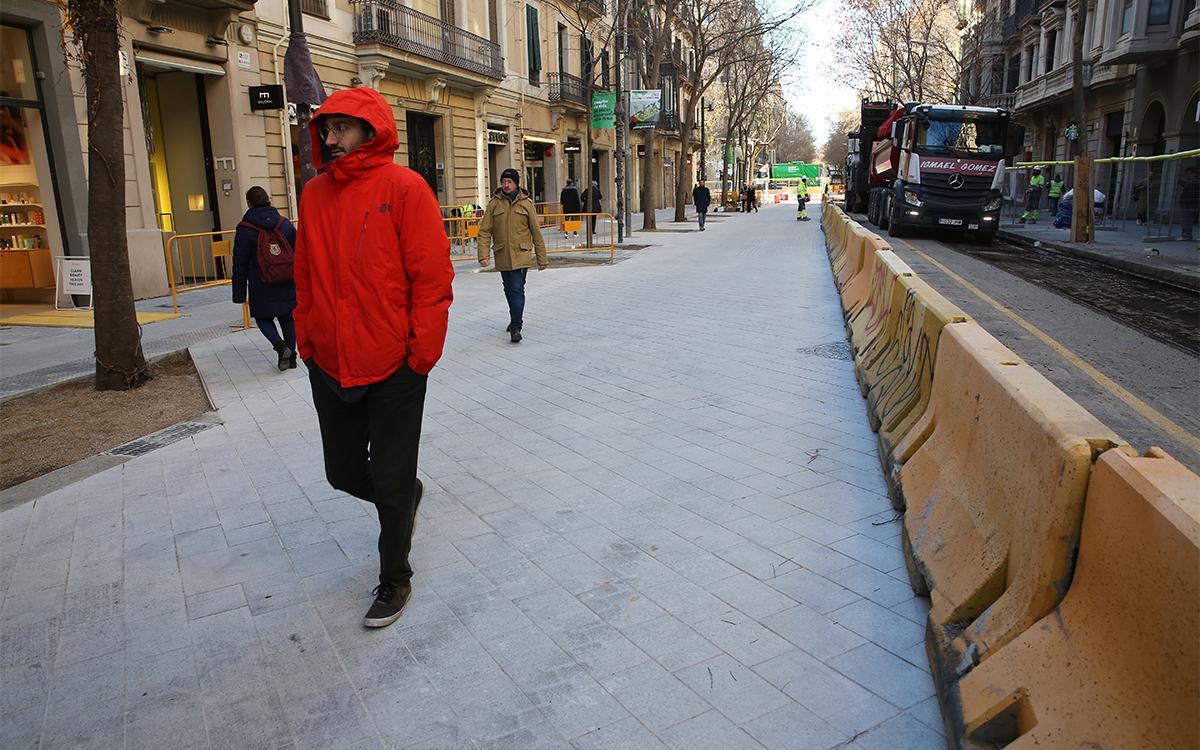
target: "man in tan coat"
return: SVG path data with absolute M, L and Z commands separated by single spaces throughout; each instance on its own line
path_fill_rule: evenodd
M 510 323 L 507 329 L 512 343 L 520 343 L 525 297 L 524 288 L 528 269 L 533 265 L 535 252 L 538 270 L 544 270 L 549 264 L 535 207 L 527 192 L 519 188 L 519 173 L 510 167 L 502 172 L 500 186 L 486 208 L 478 233 L 478 258 L 481 266 L 487 266 L 489 255 L 494 255 L 496 268 L 500 272 L 510 312 Z

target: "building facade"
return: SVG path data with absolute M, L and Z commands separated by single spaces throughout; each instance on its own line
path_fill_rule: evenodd
M 615 211 L 614 130 L 587 132 L 590 91 L 615 85 L 616 59 L 610 8 L 596 0 L 301 0 L 313 63 L 328 92 L 352 86 L 373 86 L 392 105 L 401 142 L 396 161 L 420 173 L 445 207 L 487 201 L 503 168 L 516 167 L 536 202 L 556 205 L 567 180 L 599 185 L 603 211 Z M 166 295 L 171 274 L 182 284 L 228 274 L 209 241 L 168 244 L 171 239 L 233 229 L 244 211 L 244 193 L 253 185 L 265 186 L 284 215 L 296 216 L 299 135 L 292 106 L 283 100 L 274 109 L 258 109 L 251 100 L 250 87 L 281 84 L 289 31 L 286 0 L 129 0 L 124 5 L 121 65 L 125 114 L 127 235 L 136 298 Z M 6 134 L 18 141 L 0 157 L 0 301 L 52 302 L 59 256 L 87 256 L 86 108 L 78 63 L 64 60 L 59 7 L 44 0 L 7 0 L 0 11 L 2 68 L 0 104 Z M 656 169 L 673 169 L 680 159 L 667 145 Z M 638 210 L 638 169 L 631 169 L 632 210 Z
M 1085 25 L 1083 73 L 1086 96 L 1086 123 L 1074 123 L 1073 90 L 1073 38 L 1079 0 L 970 0 L 960 13 L 963 36 L 963 71 L 960 86 L 965 101 L 1012 109 L 1026 129 L 1026 157 L 1039 160 L 1070 160 L 1078 150 L 1067 134 L 1077 132 L 1093 157 L 1144 156 L 1179 153 L 1200 147 L 1200 13 L 1195 0 L 1091 0 Z M 1134 184 L 1147 181 L 1152 211 L 1169 212 L 1176 207 L 1181 169 L 1197 160 L 1174 160 L 1165 162 L 1096 165 L 1095 186 L 1107 195 L 1109 212 L 1123 218 L 1133 211 Z

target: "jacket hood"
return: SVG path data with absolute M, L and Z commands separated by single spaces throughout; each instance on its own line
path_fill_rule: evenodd
M 309 127 L 313 145 L 313 162 L 318 171 L 325 171 L 337 180 L 349 179 L 373 167 L 393 162 L 393 155 L 399 147 L 398 133 L 391 108 L 381 94 L 373 89 L 364 87 L 336 91 L 314 112 Z M 343 115 L 358 118 L 367 122 L 376 132 L 375 138 L 365 143 L 339 159 L 333 159 L 318 132 L 321 118 L 332 115 Z
M 248 222 L 258 227 L 269 229 L 274 227 L 280 216 L 279 211 L 273 206 L 252 207 L 243 215 L 243 220 Z

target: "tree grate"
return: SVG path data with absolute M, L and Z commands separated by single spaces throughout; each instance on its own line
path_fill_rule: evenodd
M 181 422 L 147 436 L 131 441 L 108 451 L 109 454 L 134 457 L 144 455 L 155 450 L 169 445 L 213 427 L 213 423 L 191 422 Z

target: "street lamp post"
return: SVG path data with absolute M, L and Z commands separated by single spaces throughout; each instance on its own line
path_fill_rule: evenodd
M 706 178 L 706 119 L 705 117 L 706 105 L 704 97 L 701 98 L 700 122 L 700 137 L 701 141 L 700 148 L 700 163 L 698 173 L 698 180 L 703 183 Z

